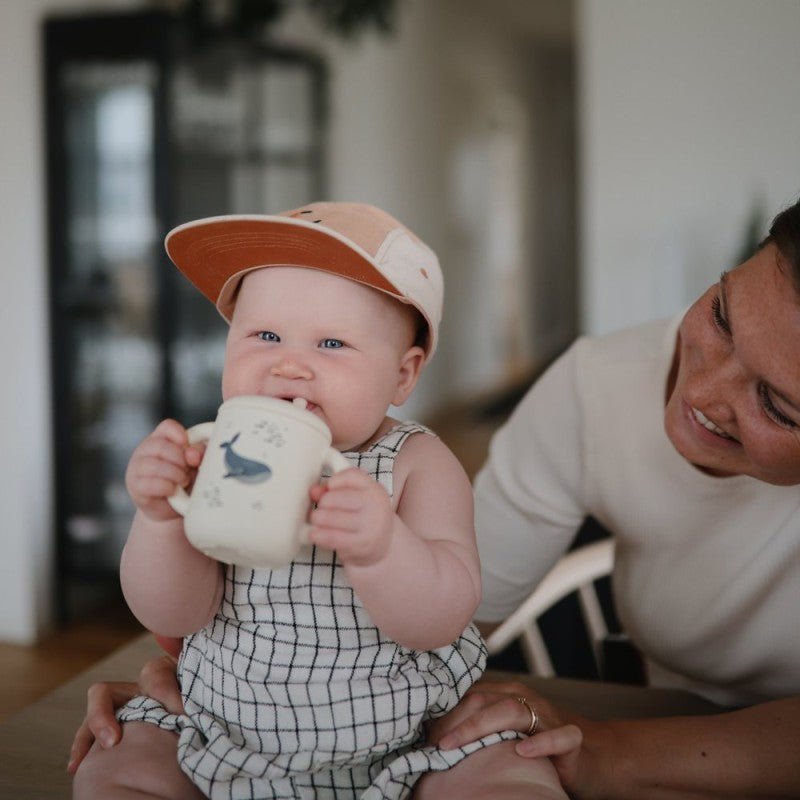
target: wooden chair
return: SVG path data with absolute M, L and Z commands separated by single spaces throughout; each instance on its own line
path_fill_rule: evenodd
M 551 659 L 537 623 L 537 618 L 566 596 L 576 591 L 587 632 L 591 640 L 592 650 L 599 674 L 601 670 L 601 651 L 608 634 L 608 629 L 598 597 L 594 582 L 612 572 L 614 560 L 614 545 L 612 539 L 604 539 L 569 552 L 558 561 L 537 587 L 515 612 L 488 637 L 487 644 L 491 656 L 503 651 L 513 640 L 520 639 L 525 660 L 531 674 L 543 677 L 553 677 L 555 673 Z

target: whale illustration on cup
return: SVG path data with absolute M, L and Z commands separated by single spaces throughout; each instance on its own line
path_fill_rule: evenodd
M 225 450 L 225 464 L 228 471 L 222 478 L 233 478 L 242 482 L 254 484 L 261 483 L 271 477 L 272 471 L 266 463 L 244 457 L 234 451 L 233 447 L 240 435 L 239 431 L 227 442 L 222 442 L 219 447 Z

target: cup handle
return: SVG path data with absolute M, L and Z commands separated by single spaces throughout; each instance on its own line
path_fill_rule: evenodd
M 323 461 L 323 467 L 327 467 L 334 473 L 336 473 L 350 468 L 353 466 L 349 460 L 339 451 L 332 447 L 329 447 L 326 452 Z
M 353 467 L 353 464 L 339 451 L 332 447 L 328 447 L 323 460 L 322 467 L 330 469 L 332 473 L 340 472 Z M 306 546 L 309 542 L 309 533 L 312 526 L 308 523 L 304 523 L 301 531 L 300 538 L 302 544 Z
M 207 442 L 210 438 L 214 423 L 210 422 L 204 422 L 191 427 L 187 432 L 189 444 L 195 444 L 201 442 Z M 171 507 L 183 517 L 188 513 L 190 496 L 183 487 L 178 487 L 175 493 L 171 496 L 166 498 Z

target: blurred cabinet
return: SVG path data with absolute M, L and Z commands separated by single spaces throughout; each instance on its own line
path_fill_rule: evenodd
M 159 420 L 170 415 L 189 425 L 213 417 L 220 401 L 219 386 L 226 327 L 214 308 L 181 277 L 163 252 L 163 237 L 172 226 L 193 218 L 229 213 L 264 213 L 297 206 L 324 196 L 325 73 L 322 62 L 312 54 L 224 36 L 194 36 L 179 18 L 163 11 L 47 19 L 44 30 L 49 242 L 59 611 L 64 620 L 103 604 L 117 586 L 118 562 L 134 510 L 124 487 L 124 473 L 131 451 Z

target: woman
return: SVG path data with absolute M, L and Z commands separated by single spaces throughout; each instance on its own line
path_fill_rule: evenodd
M 531 715 L 519 696 L 535 709 L 539 724 L 535 735 L 478 752 L 448 773 L 428 776 L 417 789 L 420 798 L 454 796 L 531 797 L 540 758 L 549 755 L 565 787 L 577 798 L 800 797 L 800 638 L 795 616 L 800 609 L 800 302 L 800 202 L 775 217 L 769 235 L 753 257 L 721 278 L 679 319 L 578 343 L 537 383 L 493 441 L 490 459 L 476 483 L 476 516 L 483 569 L 484 599 L 477 618 L 496 624 L 513 610 L 568 546 L 585 515 L 594 514 L 616 536 L 615 599 L 627 633 L 648 659 L 653 684 L 684 686 L 738 710 L 710 717 L 594 722 L 562 710 L 523 686 L 480 684 L 459 707 L 434 725 L 431 738 L 451 748 L 494 730 L 531 728 Z M 107 686 L 95 690 L 88 719 L 76 738 L 78 758 L 95 730 L 113 727 Z

